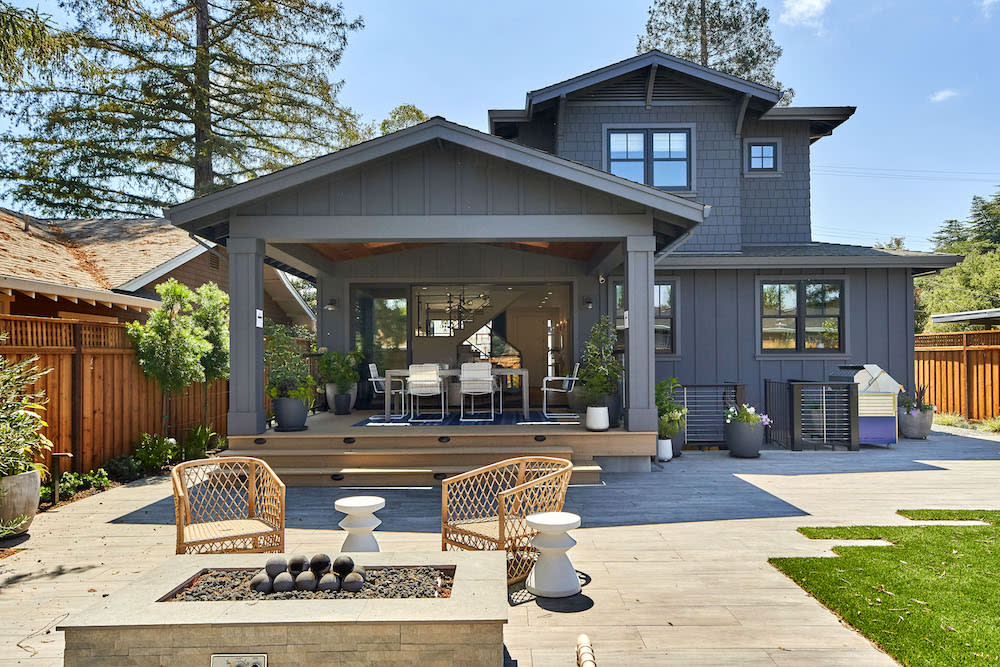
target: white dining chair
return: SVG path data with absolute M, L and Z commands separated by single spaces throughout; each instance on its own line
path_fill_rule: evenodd
M 393 378 L 392 383 L 399 383 L 399 387 L 387 387 L 384 377 L 380 376 L 375 363 L 368 363 L 369 378 L 373 391 L 376 395 L 383 395 L 385 400 L 390 402 L 390 410 L 389 415 L 390 419 L 401 419 L 406 417 L 407 395 L 404 378 Z M 370 421 L 385 421 L 385 415 L 377 413 L 369 418 Z M 397 396 L 399 400 L 400 413 L 391 412 Z
M 495 404 L 495 394 L 500 390 L 492 373 L 492 365 L 488 362 L 468 362 L 462 364 L 460 375 L 460 392 L 461 396 L 460 421 L 484 421 L 483 417 L 476 417 L 474 401 L 476 396 L 490 395 L 490 421 L 494 420 L 496 415 Z M 464 409 L 466 396 L 470 397 L 470 416 L 466 418 Z
M 408 421 L 414 423 L 428 423 L 443 422 L 447 415 L 447 405 L 446 386 L 442 379 L 438 364 L 411 364 L 409 368 L 409 375 L 407 385 L 407 392 L 410 398 L 410 416 Z M 440 395 L 440 417 L 432 419 L 420 419 L 419 398 Z
M 549 393 L 559 393 L 567 395 L 574 390 L 577 379 L 580 364 L 576 363 L 573 368 L 572 374 L 568 376 L 548 376 L 543 378 L 541 387 L 543 398 L 543 415 L 546 419 L 569 418 L 578 418 L 579 414 L 567 412 L 561 412 L 557 413 L 548 411 L 548 397 Z M 552 386 L 548 386 L 551 383 L 559 383 Z

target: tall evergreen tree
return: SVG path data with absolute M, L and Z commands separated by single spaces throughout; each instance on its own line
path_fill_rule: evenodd
M 969 223 L 972 239 L 995 248 L 1000 247 L 1000 189 L 990 197 L 974 196 L 972 202 Z
M 949 219 L 944 222 L 930 239 L 934 246 L 935 251 L 945 251 L 959 244 L 970 240 L 971 238 L 967 223 L 963 221 L 955 219 Z
M 0 167 L 0 179 L 12 185 L 8 193 L 13 199 L 45 213 L 77 216 L 150 214 L 160 207 L 260 175 L 349 144 L 357 123 L 357 115 L 337 102 L 342 83 L 333 77 L 350 33 L 363 25 L 360 19 L 347 18 L 342 5 L 321 0 L 67 0 L 63 4 L 77 23 L 81 57 L 71 71 L 9 89 L 0 106 L 12 126 L 0 139 L 4 154 Z
M 782 54 L 782 49 L 774 40 L 769 24 L 769 11 L 754 0 L 653 0 L 649 8 L 645 34 L 638 36 L 637 52 L 642 53 L 654 49 L 749 80 L 783 90 L 782 104 L 788 104 L 794 95 L 794 89 L 785 89 L 775 76 L 775 67 Z
M 75 36 L 57 29 L 51 22 L 50 18 L 34 9 L 17 7 L 7 2 L 0 1 L 0 84 L 8 86 L 18 85 L 33 68 L 44 68 L 68 53 L 75 43 Z

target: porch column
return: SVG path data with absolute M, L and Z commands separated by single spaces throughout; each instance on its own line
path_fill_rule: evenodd
M 655 236 L 631 236 L 626 239 L 626 300 L 629 320 L 626 332 L 626 428 L 630 431 L 655 431 L 657 427 L 657 414 L 654 395 L 655 369 L 653 314 L 654 267 Z
M 230 238 L 227 243 L 229 261 L 230 327 L 230 365 L 228 431 L 229 435 L 251 435 L 264 432 L 266 423 L 263 350 L 263 261 L 266 247 L 262 238 Z

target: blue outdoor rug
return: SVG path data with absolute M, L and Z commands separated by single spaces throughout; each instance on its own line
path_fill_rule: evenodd
M 409 418 L 398 418 L 386 422 L 380 419 L 374 419 L 368 418 L 353 425 L 355 426 L 390 427 L 413 426 L 464 426 L 487 425 L 556 425 L 560 424 L 575 425 L 580 423 L 579 418 L 566 418 L 555 420 L 548 419 L 539 411 L 533 410 L 529 411 L 529 418 L 525 420 L 522 409 L 510 409 L 501 414 L 496 414 L 494 420 L 490 421 L 488 413 L 484 414 L 485 419 L 473 421 L 460 421 L 460 413 L 456 411 L 449 413 L 443 421 L 437 422 L 409 422 Z M 423 419 L 435 419 L 440 413 L 426 412 L 418 416 Z M 467 417 L 472 416 L 467 413 Z

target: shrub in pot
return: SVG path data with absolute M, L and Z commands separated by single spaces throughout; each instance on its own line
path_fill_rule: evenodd
M 276 327 L 267 340 L 264 362 L 267 367 L 267 392 L 272 400 L 272 408 L 277 424 L 278 431 L 304 430 L 309 407 L 312 403 L 315 387 L 315 381 L 310 374 L 308 366 L 293 338 L 286 332 Z
M 670 461 L 673 457 L 673 449 L 672 438 L 680 431 L 680 423 L 671 419 L 669 415 L 661 415 L 658 420 L 657 459 L 662 462 Z
M 925 402 L 924 398 L 926 394 L 927 386 L 920 386 L 911 396 L 901 391 L 898 401 L 898 414 L 897 414 L 899 430 L 904 437 L 912 439 L 926 439 L 932 427 L 935 406 Z
M 672 423 L 670 441 L 671 439 L 672 457 L 680 456 L 683 447 L 684 439 L 683 429 L 685 424 L 687 409 L 675 396 L 676 392 L 681 386 L 676 377 L 671 377 L 658 383 L 655 388 L 655 400 L 657 408 L 659 424 L 661 429 L 665 418 L 668 423 Z
M 44 410 L 45 394 L 30 390 L 39 379 L 50 370 L 40 370 L 35 364 L 38 358 L 33 356 L 18 362 L 0 354 L 0 537 L 27 531 L 37 511 L 39 502 L 42 476 L 46 471 L 44 465 L 37 462 L 39 456 L 52 447 L 51 443 L 40 431 L 46 424 L 40 413 Z
M 613 424 L 617 424 L 618 412 L 618 381 L 622 371 L 622 367 L 615 354 L 616 333 L 608 316 L 602 315 L 599 321 L 593 325 L 583 351 L 578 377 L 581 384 L 581 392 L 587 406 L 585 424 L 588 430 L 606 430 Z
M 731 456 L 741 458 L 754 458 L 759 457 L 764 435 L 764 427 L 771 423 L 766 414 L 758 414 L 754 408 L 745 403 L 737 407 L 729 407 L 724 414 L 725 420 L 725 440 Z
M 337 414 L 349 414 L 357 395 L 357 384 L 360 378 L 358 368 L 362 361 L 361 354 L 355 350 L 345 354 L 334 351 L 323 354 L 318 361 L 320 380 L 325 386 L 328 407 L 332 409 Z

